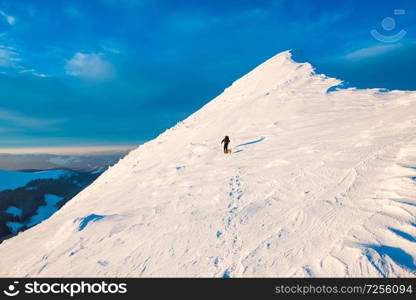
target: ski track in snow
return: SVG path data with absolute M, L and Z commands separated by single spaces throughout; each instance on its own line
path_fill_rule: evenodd
M 416 156 L 416 93 L 404 91 L 381 92 L 377 90 L 333 89 L 338 80 L 314 74 L 310 64 L 299 64 L 292 61 L 287 51 L 274 57 L 234 83 L 219 96 L 182 122 L 132 152 L 111 168 L 49 219 L 0 245 L 0 276 L 76 277 L 80 276 L 189 277 L 416 277 L 416 202 L 415 198 Z M 224 135 L 230 135 L 233 155 L 224 155 L 219 143 Z

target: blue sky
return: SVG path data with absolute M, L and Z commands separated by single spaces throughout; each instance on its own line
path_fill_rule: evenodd
M 284 50 L 292 49 L 295 60 L 312 62 L 317 72 L 342 79 L 359 88 L 416 89 L 416 41 L 415 36 L 416 14 L 416 1 L 308 1 L 296 0 L 256 1 L 218 1 L 82 0 L 65 1 L 53 0 L 0 0 L 0 148 L 119 145 L 134 145 L 153 138 L 202 106 L 234 81 L 268 58 Z M 379 41 L 371 35 L 371 29 L 387 37 L 406 31 L 404 37 L 394 42 Z

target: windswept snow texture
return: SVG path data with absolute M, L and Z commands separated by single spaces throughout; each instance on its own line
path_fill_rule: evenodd
M 416 207 L 416 168 L 416 93 L 408 91 L 390 91 L 346 89 L 329 89 L 340 84 L 338 80 L 315 74 L 310 64 L 293 62 L 289 52 L 284 52 L 267 61 L 234 83 L 220 95 L 182 122 L 130 153 L 46 221 L 0 244 L 0 276 L 67 277 L 162 277 L 416 277 L 415 221 Z M 229 135 L 238 154 L 224 155 L 220 142 L 224 135 Z

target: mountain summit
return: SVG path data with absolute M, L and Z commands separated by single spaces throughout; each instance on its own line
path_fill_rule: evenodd
M 153 140 L 135 149 L 47 220 L 0 245 L 0 273 L 2 277 L 24 276 L 37 277 L 158 277 L 162 276 L 179 277 L 377 277 L 416 276 L 415 192 L 416 160 L 416 93 L 408 91 L 337 89 L 339 80 L 316 74 L 309 63 L 295 63 L 287 50 L 275 56 L 235 82 L 221 94 L 189 117 Z M 220 143 L 225 134 L 230 137 L 233 155 L 224 155 Z

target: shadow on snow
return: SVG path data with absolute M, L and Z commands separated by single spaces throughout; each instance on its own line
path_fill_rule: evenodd
M 380 256 L 381 260 L 380 260 L 375 257 L 368 251 L 366 255 L 368 259 L 371 263 L 383 277 L 388 277 L 388 270 L 386 267 L 385 256 L 389 257 L 398 265 L 406 269 L 415 274 L 416 274 L 416 265 L 413 259 L 413 257 L 403 250 L 404 249 L 399 248 L 382 245 L 370 245 L 366 244 L 368 245 L 363 245 L 368 249 L 372 249 Z
M 251 141 L 235 146 L 237 147 L 235 148 L 239 147 L 253 144 L 258 143 L 264 140 L 265 138 L 266 137 L 261 137 L 261 138 Z

